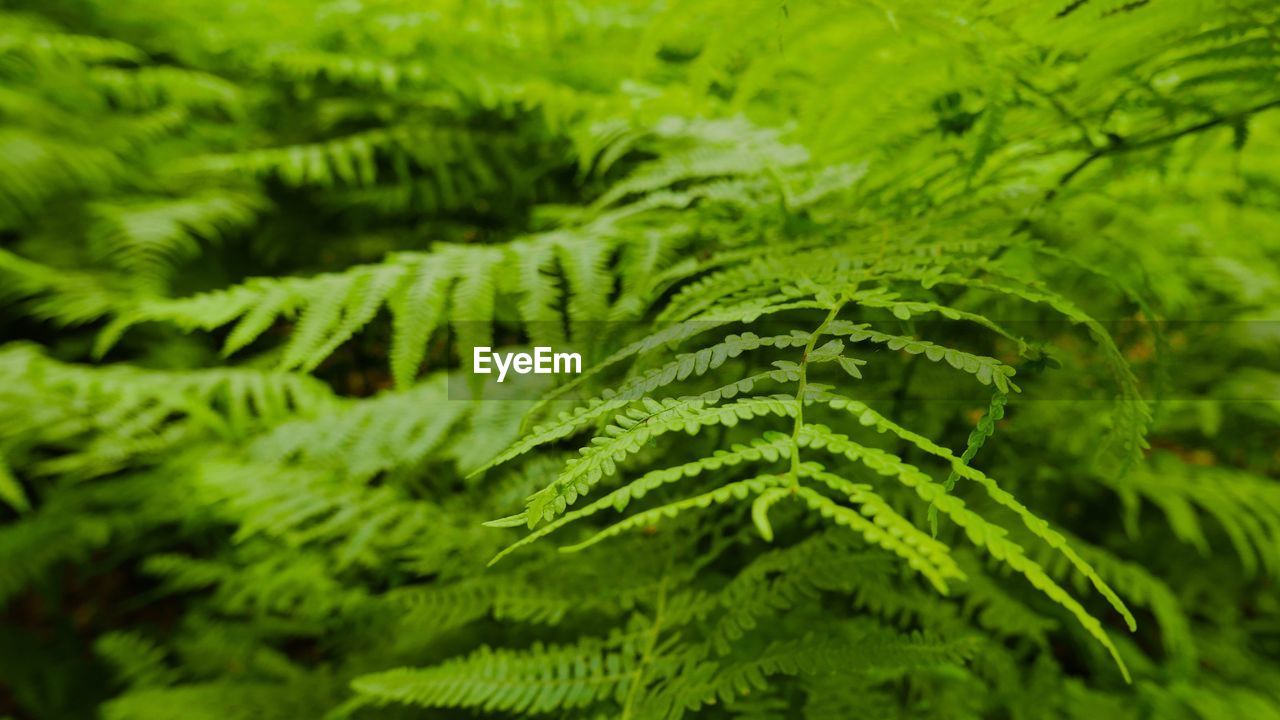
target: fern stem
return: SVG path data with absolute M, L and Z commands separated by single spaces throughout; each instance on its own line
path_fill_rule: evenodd
M 807 364 L 810 355 L 813 351 L 818 339 L 837 316 L 844 303 L 842 300 L 832 307 L 825 319 L 813 332 L 805 347 L 799 366 L 799 374 L 798 387 L 796 395 L 796 412 L 791 441 L 792 452 L 790 473 L 791 481 L 791 490 L 794 494 L 799 488 L 800 447 L 797 439 L 804 422 L 803 412 L 804 406 L 804 397 L 807 386 Z
M 664 572 L 658 588 L 658 597 L 655 605 L 654 616 L 650 633 L 644 652 L 634 673 L 634 677 L 624 702 L 621 719 L 628 720 L 632 718 L 633 706 L 640 689 L 644 683 L 646 672 L 654 654 L 662 627 L 663 616 L 665 611 L 668 574 Z
M 1082 172 L 1098 160 L 1114 155 L 1146 150 L 1159 147 L 1176 141 L 1182 138 L 1221 126 L 1241 118 L 1245 118 L 1280 107 L 1280 99 L 1274 98 L 1266 102 L 1235 112 L 1216 116 L 1204 121 L 1179 129 L 1147 138 L 1133 141 L 1123 140 L 1093 151 L 1062 175 L 1054 186 L 1045 193 L 1045 201 L 1052 201 L 1063 188 Z

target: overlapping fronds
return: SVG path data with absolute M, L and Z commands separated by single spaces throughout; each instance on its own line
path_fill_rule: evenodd
M 0 14 L 0 718 L 278 718 L 529 717 L 632 720 L 833 718 L 1206 719 L 1275 717 L 1280 706 L 1278 413 L 1280 139 L 1280 12 L 1269 0 L 918 0 L 863 4 L 720 0 L 557 2 L 192 2 L 12 0 Z M 581 373 L 480 375 L 477 348 L 510 358 L 539 348 L 581 353 Z

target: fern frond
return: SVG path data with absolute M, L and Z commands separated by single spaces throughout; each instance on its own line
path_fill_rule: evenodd
M 734 500 L 742 501 L 753 495 L 759 495 L 768 489 L 780 487 L 784 482 L 780 477 L 763 475 L 751 479 L 729 483 L 709 492 L 663 505 L 655 508 L 637 513 L 603 530 L 584 541 L 562 548 L 566 552 L 576 552 L 635 528 L 655 525 L 662 520 L 676 517 L 683 511 L 695 508 L 706 508 L 712 505 L 724 504 Z
M 177 679 L 177 675 L 167 664 L 164 650 L 148 639 L 137 634 L 124 632 L 115 632 L 100 637 L 94 644 L 95 652 L 109 661 L 114 667 L 119 678 L 130 688 L 140 688 L 170 685 Z
M 698 397 L 660 402 L 646 398 L 645 410 L 633 409 L 617 419 L 620 424 L 606 427 L 602 437 L 597 437 L 580 458 L 571 461 L 553 484 L 530 498 L 525 513 L 531 528 L 544 521 L 552 520 L 607 475 L 613 474 L 619 461 L 636 452 L 656 436 L 682 430 L 692 433 L 705 426 L 722 424 L 731 427 L 740 421 L 768 415 L 794 416 L 796 412 L 794 398 L 784 395 L 752 396 L 724 405 L 707 405 L 752 389 L 756 379 L 748 378 Z M 792 371 L 778 370 L 761 375 L 765 378 L 781 382 L 798 378 Z
M 702 375 L 747 352 L 763 347 L 802 347 L 810 339 L 807 334 L 796 331 L 788 334 L 762 338 L 750 332 L 729 335 L 721 342 L 692 353 L 681 353 L 665 364 L 628 380 L 615 389 L 607 389 L 599 396 L 572 410 L 561 412 L 554 421 L 541 424 L 531 429 L 528 434 L 473 474 L 507 462 L 537 447 L 566 437 L 589 424 L 622 410 L 632 403 L 675 382 Z
M 1176 593 L 1168 584 L 1139 565 L 1127 561 L 1103 549 L 1072 536 L 1071 542 L 1099 573 L 1131 602 L 1150 610 L 1158 627 L 1164 651 L 1175 659 L 1179 667 L 1186 668 L 1198 661 L 1198 651 L 1192 628 L 1192 622 Z M 1060 560 L 1043 554 L 1040 559 L 1046 570 L 1061 581 L 1071 578 L 1081 585 L 1082 576 L 1066 567 Z
M 0 374 L 11 387 L 25 389 L 0 395 L 10 411 L 11 433 L 42 432 L 41 427 L 52 423 L 49 414 L 59 407 L 46 399 L 57 398 L 66 405 L 60 410 L 73 417 L 90 407 L 96 413 L 89 422 L 64 425 L 62 433 L 72 426 L 100 433 L 107 451 L 112 442 L 124 443 L 129 437 L 157 437 L 175 421 L 184 421 L 205 432 L 226 437 L 243 437 L 250 429 L 297 414 L 305 415 L 329 406 L 334 396 L 323 384 L 304 376 L 236 368 L 175 371 L 145 370 L 130 366 L 91 367 L 54 361 L 32 347 L 18 345 L 0 353 Z M 25 404 L 33 392 L 43 393 L 49 406 L 42 410 Z M 55 431 L 49 439 L 56 441 L 66 438 Z M 66 467 L 67 457 L 52 462 Z
M 1135 628 L 1136 622 L 1121 600 L 1073 550 L 1062 535 L 1048 526 L 1047 522 L 1037 516 L 985 474 L 967 465 L 947 449 L 890 421 L 863 403 L 820 391 L 817 398 L 838 410 L 844 410 L 856 416 L 861 424 L 875 427 L 879 432 L 890 432 L 926 452 L 947 461 L 953 473 L 981 485 L 991 500 L 1015 513 L 1030 532 L 1061 553 L 1079 570 L 1125 619 L 1131 630 Z M 857 456 L 863 450 L 848 447 L 844 452 L 851 450 Z M 863 459 L 861 455 L 849 459 Z
M 1046 573 L 1043 567 L 1027 556 L 1019 545 L 1007 539 L 1008 531 L 990 523 L 966 508 L 964 502 L 954 496 L 947 496 L 942 486 L 932 482 L 926 474 L 888 453 L 860 446 L 822 427 L 811 427 L 796 438 L 798 442 L 810 447 L 824 448 L 863 463 L 876 472 L 894 476 L 905 485 L 915 490 L 922 500 L 930 502 L 965 531 L 969 540 L 995 558 L 1026 577 L 1034 586 L 1071 613 L 1090 634 L 1109 651 L 1127 680 L 1128 671 L 1115 646 L 1102 628 L 1100 623 Z M 1065 538 L 1028 512 L 1023 521 L 1035 535 L 1062 553 L 1100 591 L 1125 618 L 1132 629 L 1136 624 L 1130 612 L 1098 574 L 1065 544 Z
M 670 187 L 680 182 L 726 176 L 756 174 L 767 168 L 784 168 L 800 164 L 807 159 L 807 151 L 798 146 L 782 143 L 774 131 L 754 129 L 743 119 L 718 121 L 686 122 L 672 117 L 667 125 L 658 129 L 658 133 L 676 140 L 687 137 L 709 138 L 712 142 L 683 152 L 671 153 L 662 159 L 640 168 L 629 177 L 617 184 L 595 201 L 593 208 L 598 211 L 630 196 L 641 196 Z
M 730 643 L 759 625 L 763 619 L 794 607 L 804 599 L 818 597 L 823 590 L 848 590 L 861 581 L 882 577 L 886 567 L 885 558 L 879 554 L 853 551 L 843 533 L 827 532 L 814 535 L 788 547 L 773 549 L 761 554 L 739 572 L 719 593 L 719 603 L 724 613 L 717 619 L 710 634 L 712 644 L 718 655 L 730 653 Z
M 247 448 L 251 457 L 258 461 L 293 462 L 314 467 L 341 468 L 346 476 L 364 480 L 395 467 L 414 466 L 445 441 L 449 433 L 472 409 L 463 403 L 448 400 L 444 377 L 437 375 L 409 390 L 385 393 L 367 400 L 332 405 L 310 418 L 294 418 L 258 436 Z
M 100 334 L 94 350 L 102 355 L 132 326 L 147 322 L 168 322 L 186 330 L 210 330 L 235 323 L 222 348 L 228 356 L 252 344 L 279 320 L 300 316 L 280 361 L 283 369 L 314 369 L 355 334 L 370 324 L 384 307 L 389 307 L 393 322 L 391 369 L 402 387 L 416 375 L 425 354 L 425 346 L 449 314 L 459 348 L 485 345 L 495 322 L 500 300 L 514 295 L 522 312 L 521 321 L 543 328 L 568 322 L 575 324 L 608 318 L 608 311 L 593 286 L 609 272 L 594 267 L 587 276 L 572 276 L 583 269 L 560 263 L 568 288 L 566 309 L 552 308 L 542 270 L 509 276 L 500 271 L 509 263 L 535 262 L 534 267 L 545 268 L 548 257 L 560 257 L 583 241 L 573 233 L 557 232 L 525 238 L 501 247 L 438 244 L 430 253 L 399 253 L 385 262 L 307 278 L 255 279 L 228 289 L 177 299 L 146 298 L 119 314 Z M 603 243 L 598 237 L 592 241 L 604 251 L 627 239 L 610 235 Z
M 86 63 L 92 63 L 116 61 L 137 62 L 145 60 L 145 55 L 141 50 L 125 42 L 97 36 L 55 32 L 34 32 L 19 25 L 18 29 L 26 31 L 6 33 L 0 37 L 0 53 L 25 55 L 42 59 L 55 59 Z
M 768 688 L 767 676 L 776 674 L 799 675 L 854 674 L 905 670 L 918 667 L 961 664 L 976 651 L 978 644 L 972 637 L 949 640 L 920 635 L 903 636 L 887 629 L 854 625 L 848 628 L 833 628 L 829 634 L 810 634 L 798 639 L 773 643 L 755 659 L 728 666 L 721 670 L 713 681 L 714 690 L 723 700 Z
M 1202 521 L 1201 513 L 1213 518 L 1226 536 L 1246 573 L 1252 575 L 1261 570 L 1273 575 L 1280 570 L 1280 559 L 1275 551 L 1277 538 L 1280 533 L 1280 494 L 1274 484 L 1247 474 L 1224 468 L 1200 467 L 1182 463 L 1165 453 L 1158 453 L 1148 467 L 1109 484 L 1132 506 L 1138 498 L 1147 500 L 1161 510 L 1174 536 L 1206 555 L 1212 550 Z
M 1008 399 L 1004 392 L 998 392 L 993 394 L 988 410 L 979 420 L 974 429 L 970 433 L 965 449 L 960 457 L 961 462 L 968 464 L 974 459 L 987 440 L 994 434 L 996 423 L 1004 418 L 1004 409 Z M 960 475 L 953 470 L 948 476 L 944 484 L 945 491 L 950 492 L 954 489 Z M 930 508 L 929 519 L 932 535 L 937 536 L 937 516 L 935 508 Z
M 179 262 L 190 260 L 199 254 L 201 241 L 218 241 L 227 234 L 247 227 L 255 221 L 262 206 L 261 199 L 249 194 L 226 191 L 211 191 L 204 194 L 178 200 L 149 200 L 97 204 L 89 209 L 100 220 L 91 242 L 102 256 L 122 270 L 159 287 Z
M 108 542 L 112 534 L 110 525 L 97 518 L 85 517 L 75 521 L 59 513 L 60 506 L 50 503 L 39 513 L 28 515 L 18 522 L 6 525 L 0 532 L 0 556 L 3 560 L 0 572 L 0 605 L 7 604 L 17 594 L 64 562 L 82 559 Z
M 816 479 L 844 495 L 846 500 L 861 507 L 856 511 L 840 505 L 810 488 L 800 487 L 796 492 L 812 510 L 840 525 L 859 533 L 870 543 L 879 545 L 903 558 L 911 568 L 923 574 L 941 594 L 949 593 L 946 578 L 963 579 L 964 575 L 949 556 L 947 547 L 930 539 L 890 508 L 881 498 L 870 491 L 870 486 L 855 484 L 825 471 L 817 463 L 803 466 L 803 476 Z
M 483 648 L 469 656 L 424 669 L 399 669 L 358 677 L 352 683 L 352 689 L 377 704 L 396 702 L 428 707 L 472 708 L 488 712 L 500 711 L 539 714 L 584 708 L 609 699 L 621 701 L 634 679 L 632 674 L 639 655 L 638 643 L 619 638 L 608 641 L 589 639 L 570 645 L 554 646 L 534 645 L 526 651 L 494 650 Z
M 168 105 L 175 105 L 188 108 L 211 108 L 232 114 L 242 111 L 245 95 L 239 86 L 217 75 L 185 68 L 163 66 L 123 69 L 116 67 L 100 66 L 92 68 L 89 77 L 93 83 L 101 86 L 113 101 L 129 109 L 141 111 Z
M 30 501 L 21 483 L 4 457 L 0 454 L 0 498 L 11 508 L 21 514 L 31 509 Z
M 425 64 L 398 62 L 378 57 L 362 57 L 347 53 L 312 51 L 276 53 L 263 59 L 266 70 L 295 81 L 313 83 L 321 80 L 335 85 L 348 84 L 361 88 L 373 88 L 389 93 L 406 86 L 422 86 L 433 81 L 438 82 L 438 78 Z
M 404 268 L 393 265 L 372 268 L 316 284 L 312 293 L 300 301 L 307 306 L 299 320 L 296 330 L 283 350 L 281 368 L 286 370 L 297 368 L 308 371 L 313 369 L 371 320 L 393 289 L 403 278 Z
M 710 456 L 679 466 L 651 471 L 618 489 L 581 508 L 567 512 L 546 523 L 541 524 L 520 540 L 505 549 L 491 560 L 492 564 L 519 548 L 526 546 L 568 524 L 610 508 L 620 513 L 634 500 L 638 500 L 661 486 L 697 476 L 706 471 L 730 467 L 743 463 L 764 460 L 773 462 L 785 457 L 789 446 L 789 438 L 781 433 L 771 433 L 745 444 L 736 444 L 727 449 L 717 450 Z M 528 523 L 527 512 L 489 523 L 494 526 L 505 526 Z

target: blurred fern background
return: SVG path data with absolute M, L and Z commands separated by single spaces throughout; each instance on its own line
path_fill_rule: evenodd
M 210 719 L 377 718 L 1047 718 L 1280 719 L 1280 7 L 1270 0 L 583 0 L 185 0 L 0 0 L 0 718 Z M 585 347 L 588 372 L 499 400 L 471 380 L 471 348 Z

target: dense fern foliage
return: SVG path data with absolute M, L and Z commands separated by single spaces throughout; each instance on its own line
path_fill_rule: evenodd
M 1280 10 L 1272 0 L 1030 0 L 554 2 L 7 0 L 0 16 L 0 718 L 209 719 L 330 718 L 981 718 L 1280 719 Z M 472 349 L 578 348 L 585 371 L 499 386 L 474 374 Z

